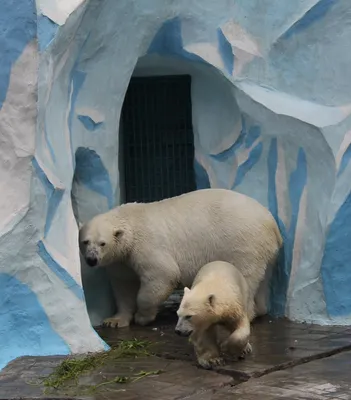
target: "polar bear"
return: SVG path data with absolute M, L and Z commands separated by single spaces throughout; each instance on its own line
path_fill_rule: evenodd
M 114 290 L 118 311 L 116 315 L 104 321 L 106 325 L 122 327 L 129 325 L 133 318 L 137 324 L 146 325 L 155 319 L 160 305 L 164 302 L 178 285 L 190 287 L 197 273 L 202 266 L 212 261 L 225 261 L 237 265 L 248 283 L 250 295 L 256 295 L 256 315 L 262 315 L 267 312 L 266 307 L 267 285 L 263 284 L 267 268 L 275 264 L 282 240 L 278 227 L 271 213 L 257 201 L 245 195 L 227 189 L 203 189 L 153 203 L 126 203 L 106 213 L 98 215 L 81 227 L 79 234 L 80 252 L 90 267 L 106 267 L 109 274 L 113 275 L 112 285 Z
M 216 261 L 207 264 L 201 268 L 196 277 L 191 289 L 185 288 L 184 295 L 177 313 L 178 322 L 174 331 L 179 335 L 189 337 L 194 346 L 198 362 L 203 367 L 207 369 L 224 363 L 220 355 L 220 349 L 234 351 L 242 357 L 252 351 L 249 341 L 250 331 L 250 323 L 254 317 L 255 303 L 253 295 L 250 291 L 247 282 L 237 267 L 227 262 Z M 224 328 L 228 332 L 223 341 L 220 328 Z

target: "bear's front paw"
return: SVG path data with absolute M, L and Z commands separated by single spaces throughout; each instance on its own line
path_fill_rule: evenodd
M 217 357 L 213 358 L 199 358 L 198 361 L 199 365 L 205 369 L 211 369 L 219 366 L 224 365 L 224 360 L 220 357 Z
M 135 323 L 139 325 L 144 326 L 154 321 L 156 317 L 156 315 L 147 315 L 137 312 L 134 317 L 134 319 Z
M 240 359 L 244 359 L 246 355 L 251 354 L 252 352 L 252 347 L 250 343 L 247 343 L 247 344 L 241 353 L 239 357 Z
M 103 326 L 108 327 L 115 328 L 119 328 L 128 327 L 130 324 L 130 319 L 128 318 L 116 316 L 110 318 L 106 318 L 103 322 Z

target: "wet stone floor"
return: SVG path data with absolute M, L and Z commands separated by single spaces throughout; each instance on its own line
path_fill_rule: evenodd
M 48 357 L 23 357 L 13 361 L 0 373 L 0 399 L 47 399 L 76 398 L 132 400 L 165 399 L 173 400 L 189 399 L 210 400 L 239 399 L 243 400 L 256 399 L 262 400 L 281 399 L 328 399 L 351 400 L 351 327 L 328 327 L 293 323 L 286 320 L 274 320 L 267 317 L 254 322 L 252 336 L 253 354 L 242 360 L 227 359 L 227 364 L 214 371 L 206 371 L 196 365 L 192 347 L 186 338 L 179 337 L 173 332 L 176 320 L 175 313 L 168 310 L 150 327 L 134 327 L 118 330 L 103 328 L 98 329 L 99 334 L 112 346 L 124 341 L 136 340 L 151 343 L 149 354 L 111 361 L 82 376 L 68 388 L 56 391 L 44 389 L 40 383 L 42 378 L 50 374 L 65 358 L 60 356 Z

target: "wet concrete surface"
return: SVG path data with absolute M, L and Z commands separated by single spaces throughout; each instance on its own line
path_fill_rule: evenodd
M 351 352 L 344 352 L 333 356 L 313 361 L 294 367 L 268 374 L 258 379 L 252 379 L 238 386 L 217 390 L 215 397 L 207 396 L 191 396 L 188 398 L 192 400 L 199 399 L 203 400 L 212 399 L 220 400 L 235 399 L 247 400 L 256 399 L 264 400 L 279 399 L 305 400 L 307 399 L 324 400 L 328 399 L 343 400 L 347 400 L 351 399 Z
M 252 336 L 251 341 L 253 348 L 253 353 L 244 360 L 239 360 L 226 357 L 226 366 L 218 368 L 217 371 L 231 376 L 240 380 L 245 380 L 252 377 L 258 377 L 269 372 L 295 365 L 324 356 L 330 355 L 343 350 L 351 349 L 351 328 L 345 327 L 329 327 L 294 323 L 284 319 L 275 320 L 271 318 L 262 318 L 255 321 L 252 327 Z M 176 314 L 166 316 L 167 320 L 162 317 L 152 326 L 146 328 L 136 327 L 122 330 L 98 329 L 99 334 L 109 343 L 114 344 L 121 340 L 135 337 L 155 343 L 152 350 L 158 357 L 181 360 L 196 364 L 192 345 L 184 338 L 175 335 L 174 328 L 176 321 Z
M 99 334 L 112 346 L 122 340 L 138 339 L 152 342 L 151 348 L 152 356 L 121 360 L 103 366 L 87 374 L 80 379 L 78 385 L 74 383 L 67 389 L 44 394 L 42 385 L 35 384 L 40 377 L 47 376 L 65 357 L 23 357 L 12 362 L 0 373 L 0 399 L 71 398 L 118 399 L 123 400 L 146 399 L 215 399 L 258 399 L 262 400 L 279 399 L 351 399 L 351 327 L 327 327 L 293 323 L 286 320 L 260 319 L 253 324 L 252 341 L 254 352 L 243 361 L 227 358 L 227 365 L 215 371 L 206 371 L 197 367 L 192 347 L 186 338 L 179 337 L 173 332 L 176 319 L 175 314 L 166 310 L 153 325 L 144 328 L 135 326 L 118 330 L 103 328 L 98 329 Z M 115 383 L 101 386 L 98 390 L 90 391 L 88 387 L 112 380 L 116 377 L 133 377 L 129 383 Z M 136 379 L 142 373 L 144 377 Z

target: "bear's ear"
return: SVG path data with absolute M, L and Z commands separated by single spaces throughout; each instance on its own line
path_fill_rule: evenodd
M 190 293 L 190 289 L 188 287 L 184 287 L 184 294 L 188 293 L 189 291 Z
M 210 294 L 208 297 L 208 302 L 211 307 L 215 306 L 214 305 L 215 300 L 215 296 L 214 294 Z
M 124 233 L 122 229 L 118 229 L 114 230 L 113 234 L 115 238 L 120 238 L 123 234 Z

